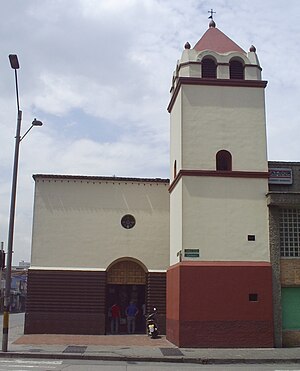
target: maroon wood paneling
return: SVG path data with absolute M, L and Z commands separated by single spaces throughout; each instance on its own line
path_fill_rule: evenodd
M 224 263 L 219 262 L 182 262 L 168 269 L 167 324 L 167 338 L 178 346 L 185 347 L 273 347 L 273 334 L 272 283 L 271 265 L 267 263 L 228 262 Z M 249 301 L 249 294 L 257 294 L 258 301 Z
M 86 312 L 86 313 L 47 312 L 25 312 L 25 321 L 24 334 L 66 334 L 89 335 L 100 335 L 105 334 L 105 318 L 104 314 L 98 314 Z
M 147 313 L 150 313 L 155 306 L 158 311 L 157 318 L 158 320 L 159 330 L 161 334 L 166 334 L 166 273 L 156 272 L 148 272 L 147 293 Z
M 28 274 L 27 293 L 26 311 L 25 318 L 25 333 L 53 333 L 76 334 L 105 334 L 106 284 L 106 272 L 74 271 L 63 271 L 29 270 Z

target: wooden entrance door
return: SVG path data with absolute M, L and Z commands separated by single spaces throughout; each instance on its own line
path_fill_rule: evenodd
M 145 328 L 143 312 L 143 307 L 146 302 L 145 294 L 146 290 L 147 273 L 140 264 L 132 260 L 121 260 L 123 261 L 118 261 L 109 268 L 107 272 L 107 297 L 108 313 L 113 303 L 117 303 L 121 309 L 121 314 L 119 330 L 120 333 L 127 333 L 126 316 L 126 309 L 131 300 L 137 305 L 139 312 L 136 319 L 136 333 L 145 333 Z M 107 324 L 107 333 L 110 333 L 110 321 L 108 317 Z

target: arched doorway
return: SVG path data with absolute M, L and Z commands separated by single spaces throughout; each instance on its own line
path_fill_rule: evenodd
M 146 300 L 146 294 L 147 272 L 146 268 L 139 261 L 129 258 L 124 258 L 116 261 L 109 266 L 107 270 L 107 312 L 108 314 L 106 324 L 106 333 L 110 333 L 110 309 L 113 304 L 117 303 L 121 309 L 121 316 L 119 329 L 119 333 L 127 333 L 126 315 L 125 311 L 130 302 L 133 301 L 138 308 L 139 312 L 136 318 L 136 333 L 145 333 L 145 323 L 143 313 L 143 306 L 145 306 Z

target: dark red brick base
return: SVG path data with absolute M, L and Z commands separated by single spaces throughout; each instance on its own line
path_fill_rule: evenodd
M 272 284 L 271 266 L 267 263 L 219 262 L 181 262 L 170 268 L 167 274 L 167 339 L 181 347 L 272 347 L 274 343 L 273 335 Z M 257 301 L 249 301 L 249 294 L 257 294 Z
M 106 272 L 55 270 L 46 270 L 30 269 L 28 273 L 26 308 L 24 334 L 68 334 L 91 335 L 101 335 L 106 333 L 106 327 L 109 323 L 107 316 L 108 311 L 106 301 L 107 290 L 106 279 Z M 166 328 L 166 273 L 160 272 L 149 272 L 147 278 L 146 297 L 148 313 L 154 307 L 158 307 L 158 323 L 160 334 L 165 334 Z

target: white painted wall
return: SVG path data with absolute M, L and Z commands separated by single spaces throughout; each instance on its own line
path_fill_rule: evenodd
M 183 85 L 182 90 L 182 122 L 178 121 L 177 125 L 183 127 L 182 134 L 182 168 L 186 170 L 190 169 L 215 170 L 216 166 L 215 155 L 220 150 L 225 149 L 232 153 L 232 171 L 267 171 L 266 129 L 265 122 L 265 104 L 263 88 L 195 85 Z
M 172 192 L 170 196 L 170 265 L 176 264 L 179 260 L 177 253 L 182 251 L 182 219 L 183 215 L 182 204 L 182 181 L 180 180 Z
M 32 245 L 31 267 L 58 268 L 106 269 L 113 261 L 121 257 L 131 257 L 139 260 L 150 270 L 165 270 L 169 265 L 169 202 L 168 183 L 127 181 L 104 181 L 81 179 L 50 179 L 39 176 L 35 183 L 35 194 Z M 126 214 L 133 214 L 136 220 L 136 224 L 134 228 L 126 230 L 120 225 L 121 217 Z
M 170 120 L 170 180 L 172 181 L 174 178 L 174 161 L 176 161 L 177 167 L 177 174 L 181 168 L 182 170 L 182 128 L 181 124 L 182 120 L 182 112 L 181 95 L 180 91 L 172 109 L 172 112 Z
M 173 76 L 180 77 L 201 77 L 201 62 L 203 58 L 208 56 L 214 58 L 218 62 L 217 71 L 217 78 L 222 79 L 230 79 L 229 66 L 230 60 L 236 58 L 243 61 L 245 68 L 245 80 L 262 80 L 261 69 L 260 64 L 256 52 L 240 53 L 238 52 L 218 53 L 211 50 L 205 50 L 198 52 L 193 49 L 185 49 L 182 53 L 181 59 L 177 63 L 176 70 Z
M 200 260 L 209 261 L 270 261 L 268 234 L 268 212 L 266 202 L 268 187 L 267 179 L 221 177 L 198 177 L 184 176 L 173 189 L 170 196 L 170 259 L 171 265 L 178 262 L 177 252 L 181 249 L 184 256 L 184 249 L 200 249 Z M 266 136 L 264 88 L 241 86 L 225 86 L 221 81 L 219 85 L 182 84 L 171 112 L 171 181 L 174 157 L 182 159 L 177 170 L 216 170 L 216 153 L 221 150 L 228 150 L 232 156 L 232 170 L 248 172 L 268 172 Z M 245 73 L 247 79 L 261 80 L 261 72 L 256 53 L 248 53 L 248 57 L 240 53 L 222 55 L 209 51 L 204 51 L 198 55 L 198 61 L 206 54 L 215 55 L 219 63 L 228 62 L 234 55 L 244 59 L 245 63 L 251 63 Z M 221 64 L 218 71 L 223 79 L 229 78 L 229 67 Z M 184 51 L 181 62 L 187 62 L 195 57 L 194 51 Z M 183 68 L 184 76 L 192 75 L 186 70 L 194 65 Z M 256 241 L 248 241 L 248 235 L 255 235 Z
M 268 188 L 267 179 L 255 179 L 215 177 L 189 177 L 182 178 L 183 208 L 183 230 L 182 234 L 183 248 L 200 248 L 200 260 L 209 261 L 270 261 L 268 234 L 268 211 L 266 205 L 266 195 Z M 254 242 L 247 241 L 249 233 L 257 238 Z

